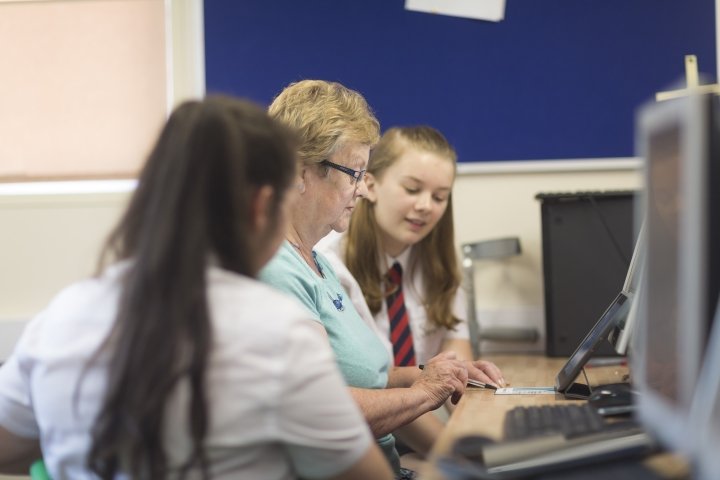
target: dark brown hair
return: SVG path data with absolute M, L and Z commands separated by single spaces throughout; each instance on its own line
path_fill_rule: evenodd
M 111 479 L 121 472 L 135 479 L 163 479 L 172 471 L 163 443 L 166 404 L 180 382 L 187 382 L 189 394 L 188 428 L 192 441 L 192 451 L 178 472 L 182 478 L 192 469 L 198 469 L 208 479 L 209 467 L 204 445 L 209 423 L 208 399 L 204 387 L 213 334 L 208 307 L 205 275 L 208 259 L 213 258 L 223 269 L 254 277 L 253 254 L 248 247 L 247 232 L 253 190 L 267 184 L 273 188 L 276 213 L 295 173 L 295 136 L 258 106 L 248 102 L 223 96 L 212 96 L 200 101 L 190 101 L 179 106 L 166 123 L 141 173 L 137 188 L 121 221 L 111 234 L 101 257 L 101 266 L 108 257 L 130 260 L 130 266 L 123 278 L 117 316 L 111 333 L 97 354 L 109 347 L 112 355 L 109 364 L 107 391 L 92 431 L 92 444 L 88 459 L 88 467 L 102 479 Z

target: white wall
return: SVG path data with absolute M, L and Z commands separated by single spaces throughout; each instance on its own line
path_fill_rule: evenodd
M 543 297 L 540 206 L 534 196 L 540 192 L 621 189 L 637 188 L 640 181 L 637 170 L 624 168 L 604 171 L 526 171 L 502 173 L 463 173 L 457 178 L 454 194 L 457 244 L 502 236 L 520 236 L 523 251 L 522 255 L 503 263 L 480 265 L 476 278 L 477 302 L 485 321 L 527 324 L 543 328 Z M 19 332 L 19 325 L 43 308 L 57 291 L 69 283 L 93 273 L 100 248 L 111 228 L 118 220 L 130 194 L 115 192 L 62 195 L 0 195 L 0 266 L 0 359 L 5 355 Z
M 58 195 L 8 196 L 0 197 L 0 222 L 3 231 L 0 241 L 0 263 L 3 267 L 0 279 L 0 290 L 2 297 L 0 304 L 0 318 L 26 318 L 44 305 L 57 290 L 69 282 L 85 277 L 93 272 L 100 247 L 111 227 L 116 222 L 125 203 L 126 194 L 87 194 L 83 195 Z
M 12 337 L 18 332 L 18 324 L 38 312 L 58 290 L 68 283 L 92 274 L 100 246 L 121 213 L 127 194 L 110 193 L 105 194 L 47 195 L 10 195 L 0 196 L 0 267 L 0 360 L 4 357 Z

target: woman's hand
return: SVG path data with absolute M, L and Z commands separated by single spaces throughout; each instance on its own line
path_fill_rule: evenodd
M 453 403 L 457 403 L 464 392 L 468 377 L 468 371 L 464 362 L 458 360 L 455 352 L 444 352 L 432 358 L 426 365 L 417 380 L 413 383 L 411 388 L 420 388 L 427 394 L 434 409 L 439 408 L 449 397 Z
M 494 363 L 488 361 L 478 360 L 473 361 L 467 360 L 464 362 L 468 372 L 469 378 L 485 383 L 492 384 L 499 387 L 505 387 L 507 384 L 500 370 Z M 452 352 L 456 352 L 457 358 L 466 359 L 473 358 L 472 350 L 469 339 L 450 338 L 444 341 L 442 347 L 442 351 Z
M 467 369 L 469 378 L 494 385 L 498 387 L 506 387 L 506 382 L 499 368 L 492 362 L 481 360 L 476 360 L 474 361 L 468 361 L 464 362 Z

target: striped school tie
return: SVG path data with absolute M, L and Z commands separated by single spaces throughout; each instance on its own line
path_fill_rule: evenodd
M 388 317 L 390 322 L 390 337 L 393 348 L 395 366 L 412 366 L 416 364 L 412 334 L 409 323 L 409 319 L 404 302 L 404 296 L 402 290 L 402 268 L 399 263 L 395 262 L 388 272 L 388 277 L 391 284 L 391 289 L 387 296 Z

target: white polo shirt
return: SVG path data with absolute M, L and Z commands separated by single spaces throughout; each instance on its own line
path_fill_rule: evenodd
M 408 313 L 417 363 L 425 363 L 440 352 L 443 342 L 447 339 L 469 339 L 465 295 L 460 287 L 453 302 L 453 314 L 462 321 L 453 330 L 435 327 L 429 322 L 423 294 L 424 286 L 422 275 L 418 271 L 409 276 L 408 263 L 412 247 L 409 247 L 398 258 L 386 257 L 388 269 L 396 260 L 401 264 L 403 271 L 403 291 L 406 309 Z M 359 285 L 345 265 L 344 250 L 345 235 L 332 232 L 316 245 L 316 249 L 322 253 L 332 265 L 341 283 L 348 293 L 357 311 L 382 339 L 390 355 L 392 355 L 392 345 L 390 341 L 390 325 L 385 301 L 380 310 L 374 317 L 370 312 Z
M 364 455 L 373 440 L 368 427 L 338 371 L 328 341 L 316 332 L 308 312 L 296 301 L 255 280 L 215 268 L 208 269 L 208 294 L 214 338 L 206 379 L 210 421 L 206 444 L 213 479 L 260 478 L 264 479 L 323 478 L 337 474 L 353 465 Z M 82 369 L 107 335 L 116 315 L 120 275 L 125 266 L 114 266 L 101 277 L 80 282 L 62 291 L 43 312 L 30 322 L 10 359 L 0 369 L 0 425 L 18 436 L 40 439 L 45 462 L 54 480 L 93 478 L 85 467 L 91 429 L 105 393 L 108 352 L 102 353 L 78 385 Z M 164 439 L 170 465 L 180 465 L 192 447 L 186 420 L 189 397 L 186 383 L 181 383 L 167 406 Z M 77 406 L 72 402 L 77 388 Z

